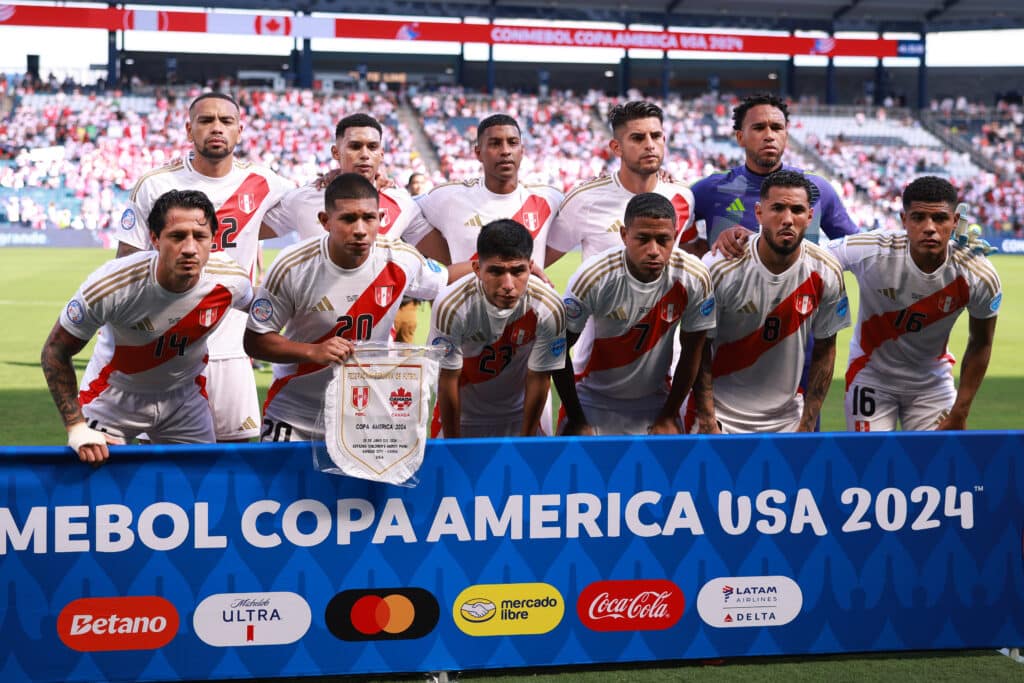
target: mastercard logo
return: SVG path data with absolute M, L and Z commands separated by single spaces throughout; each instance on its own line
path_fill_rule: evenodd
M 428 591 L 418 588 L 386 588 L 382 589 L 365 589 L 344 591 L 334 596 L 327 605 L 325 616 L 326 625 L 334 636 L 344 641 L 397 640 L 421 638 L 431 632 L 439 622 L 440 608 L 435 597 Z

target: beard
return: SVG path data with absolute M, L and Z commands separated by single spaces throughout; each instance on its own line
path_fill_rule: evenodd
M 214 160 L 220 160 L 230 156 L 233 154 L 233 148 L 231 148 L 226 145 L 219 149 L 211 149 L 208 145 L 204 145 L 196 150 L 199 155 L 207 159 Z
M 796 250 L 800 248 L 802 241 L 802 236 L 795 239 L 791 245 L 785 245 L 777 243 L 766 234 L 762 233 L 765 244 L 776 254 L 780 256 L 788 256 L 794 253 Z
M 755 165 L 758 167 L 766 170 L 770 170 L 781 163 L 781 154 L 771 157 L 760 155 L 755 155 L 753 160 Z

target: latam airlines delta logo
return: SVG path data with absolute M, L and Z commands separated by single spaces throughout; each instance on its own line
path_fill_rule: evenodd
M 709 625 L 720 628 L 781 626 L 794 620 L 802 608 L 802 592 L 797 583 L 788 577 L 780 576 L 756 576 L 752 577 L 722 577 L 711 580 L 701 588 L 697 598 L 697 609 L 702 620 Z
M 459 629 L 468 635 L 475 636 L 524 635 L 546 633 L 552 630 L 561 622 L 564 615 L 564 599 L 557 589 L 547 583 L 520 583 L 516 584 L 483 584 L 471 586 L 462 591 L 454 602 L 452 610 L 454 620 Z
M 179 626 L 179 615 L 172 603 L 158 596 L 131 596 L 127 597 L 84 598 L 75 600 L 64 607 L 58 617 L 56 627 L 61 641 L 71 649 L 82 652 L 136 650 L 150 650 L 164 647 L 175 637 Z
M 268 592 L 264 593 L 227 593 L 210 595 L 197 606 L 193 616 L 193 627 L 197 636 L 205 643 L 219 647 L 289 644 L 299 640 L 308 630 L 311 623 L 311 611 L 307 602 L 299 595 L 289 592 Z
M 579 619 L 589 629 L 602 632 L 617 631 L 662 630 L 670 628 L 678 622 L 685 610 L 685 599 L 682 591 L 674 582 L 667 580 L 623 580 L 595 582 L 586 587 L 579 596 L 576 607 Z

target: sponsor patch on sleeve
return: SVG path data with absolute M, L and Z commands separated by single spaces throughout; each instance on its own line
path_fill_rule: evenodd
M 715 298 L 712 296 L 705 300 L 700 307 L 700 311 L 703 316 L 709 316 L 714 311 L 715 307 Z
M 443 267 L 440 263 L 433 259 L 429 258 L 426 261 L 428 268 L 435 273 L 439 273 L 443 271 Z
M 846 317 L 848 312 L 848 297 L 844 296 L 838 301 L 836 308 L 836 312 L 839 317 Z
M 582 314 L 582 305 L 580 301 L 573 297 L 565 297 L 563 301 L 566 311 L 567 316 L 572 319 L 578 319 Z
M 130 207 L 123 212 L 120 221 L 121 228 L 126 231 L 134 230 L 136 223 L 136 218 L 134 212 Z
M 258 322 L 265 323 L 270 320 L 273 314 L 273 307 L 271 301 L 265 298 L 259 298 L 254 301 L 251 307 L 250 312 L 251 317 Z
M 446 358 L 451 356 L 454 352 L 454 343 L 449 338 L 442 336 L 436 336 L 431 342 L 431 346 L 439 346 L 444 348 L 444 354 Z
M 76 324 L 81 324 L 84 320 L 84 308 L 81 302 L 75 298 L 69 301 L 67 308 L 67 315 L 69 319 L 72 322 Z
M 998 311 L 1000 307 L 1002 299 L 1002 294 L 1001 292 L 995 296 L 992 301 L 990 305 L 990 310 L 994 312 Z
M 566 350 L 566 338 L 559 338 L 552 342 L 550 349 L 552 356 L 558 357 L 564 354 Z

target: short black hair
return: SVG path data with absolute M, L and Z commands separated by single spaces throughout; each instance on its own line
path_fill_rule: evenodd
M 655 193 L 641 193 L 632 197 L 626 205 L 624 219 L 624 225 L 628 229 L 637 218 L 667 219 L 671 221 L 671 225 L 675 228 L 677 217 L 676 211 L 670 200 L 662 195 Z
M 733 110 L 732 116 L 733 120 L 733 128 L 737 131 L 742 130 L 745 117 L 748 111 L 755 106 L 766 105 L 779 109 L 782 113 L 787 124 L 789 121 L 789 113 L 788 106 L 784 100 L 773 94 L 765 92 L 761 92 L 747 97 L 738 105 Z
M 221 92 L 212 91 L 201 94 L 194 99 L 189 105 L 188 109 L 190 117 L 195 106 L 200 102 L 207 99 L 220 99 L 228 102 L 235 106 L 235 108 L 241 111 L 241 109 L 238 103 L 230 94 Z
M 476 246 L 478 258 L 482 260 L 495 257 L 502 259 L 522 259 L 531 260 L 533 251 L 533 238 L 528 230 L 520 223 L 511 219 L 499 219 L 486 224 L 479 232 Z
M 944 202 L 952 209 L 958 204 L 958 195 L 956 189 L 948 180 L 935 176 L 922 176 L 909 183 L 902 193 L 902 202 L 904 210 L 908 210 L 912 202 Z
M 333 209 L 336 200 L 359 199 L 372 199 L 379 204 L 379 194 L 375 186 L 361 174 L 353 173 L 343 173 L 334 178 L 328 186 L 324 194 L 325 210 L 329 211 Z
M 651 102 L 639 100 L 635 100 L 616 105 L 608 112 L 608 122 L 613 134 L 630 121 L 649 118 L 656 118 L 663 123 L 664 117 L 662 109 L 657 105 Z
M 760 188 L 760 197 L 762 200 L 767 198 L 769 191 L 772 187 L 797 188 L 803 188 L 807 194 L 809 207 L 812 203 L 814 194 L 814 188 L 810 180 L 802 172 L 793 170 L 780 170 L 772 173 L 765 177 Z
M 337 123 L 335 134 L 335 138 L 342 138 L 347 128 L 356 128 L 367 127 L 375 129 L 383 137 L 383 128 L 376 118 L 364 113 L 354 113 L 343 118 Z
M 478 142 L 483 136 L 483 133 L 486 129 L 497 126 L 513 126 L 521 135 L 521 130 L 517 121 L 512 117 L 505 114 L 493 114 L 482 119 L 477 126 L 477 138 Z
M 170 190 L 157 198 L 148 216 L 147 221 L 151 234 L 159 236 L 166 224 L 167 215 L 172 208 L 193 209 L 199 209 L 203 211 L 205 218 L 211 229 L 211 235 L 216 235 L 219 225 L 215 209 L 211 201 L 204 192 L 194 190 Z

